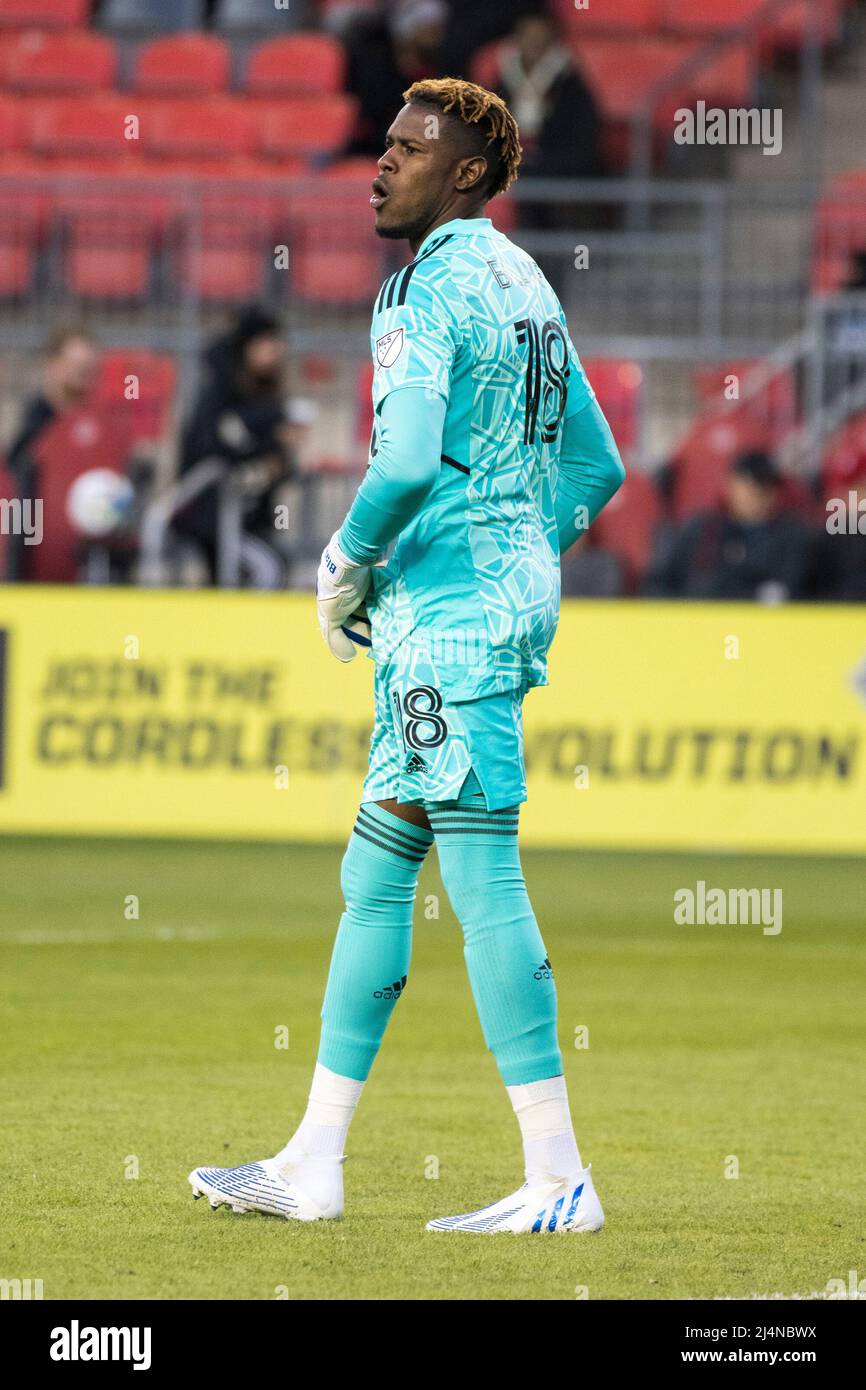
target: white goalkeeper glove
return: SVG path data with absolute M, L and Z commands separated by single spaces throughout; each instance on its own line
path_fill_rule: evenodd
M 317 605 L 319 624 L 324 638 L 333 655 L 343 663 L 351 661 L 357 653 L 357 646 L 342 629 L 342 624 L 354 615 L 361 606 L 371 582 L 371 566 L 354 564 L 340 549 L 336 532 L 323 551 L 317 577 Z

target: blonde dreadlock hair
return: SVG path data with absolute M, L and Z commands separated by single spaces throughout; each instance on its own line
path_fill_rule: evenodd
M 445 114 L 451 114 L 466 127 L 475 127 L 484 138 L 486 149 L 493 145 L 493 159 L 488 158 L 492 172 L 488 172 L 487 198 L 491 198 L 506 191 L 517 178 L 523 153 L 516 121 L 501 97 L 478 85 L 459 78 L 446 77 L 435 79 L 426 79 L 416 82 L 402 94 L 407 103 L 427 104 L 437 107 Z

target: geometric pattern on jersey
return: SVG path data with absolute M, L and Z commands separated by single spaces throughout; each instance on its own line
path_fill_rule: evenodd
M 361 793 L 361 803 L 390 799 L 423 804 L 455 800 L 470 770 L 474 771 L 484 795 L 484 805 L 489 813 L 527 800 L 521 691 L 513 690 L 467 702 L 451 703 L 435 684 L 435 671 L 426 648 L 411 637 L 398 648 L 390 662 L 377 664 L 374 673 L 374 726 L 370 744 L 369 765 Z
M 559 621 L 560 579 L 555 502 L 563 419 L 594 397 L 572 343 L 561 304 L 533 259 L 494 228 L 489 218 L 456 219 L 435 230 L 421 245 L 413 262 L 385 281 L 377 298 L 371 326 L 374 420 L 389 392 L 412 386 L 436 393 L 447 400 L 439 475 L 419 510 L 399 536 L 385 565 L 373 570 L 367 605 L 371 621 L 372 660 L 385 666 L 414 631 L 430 643 L 434 686 L 453 703 L 547 683 L 547 653 Z M 371 459 L 377 446 L 374 424 Z

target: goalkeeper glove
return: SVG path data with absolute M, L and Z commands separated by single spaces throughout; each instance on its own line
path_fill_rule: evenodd
M 371 566 L 357 565 L 348 559 L 338 545 L 338 532 L 331 538 L 322 555 L 317 576 L 317 604 L 319 624 L 324 638 L 333 655 L 344 664 L 356 656 L 357 646 L 342 629 L 342 624 L 356 613 L 361 606 L 371 582 Z

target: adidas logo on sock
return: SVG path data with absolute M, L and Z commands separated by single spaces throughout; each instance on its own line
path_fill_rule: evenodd
M 389 985 L 381 989 L 374 991 L 374 998 L 387 1000 L 399 998 L 405 988 L 408 977 L 404 975 L 400 981 L 396 981 Z
M 535 970 L 533 977 L 535 980 L 549 979 L 553 977 L 553 969 L 550 960 L 546 957 L 542 965 Z
M 429 771 L 428 765 L 418 753 L 413 753 L 405 765 L 404 771 L 408 773 L 425 773 Z

